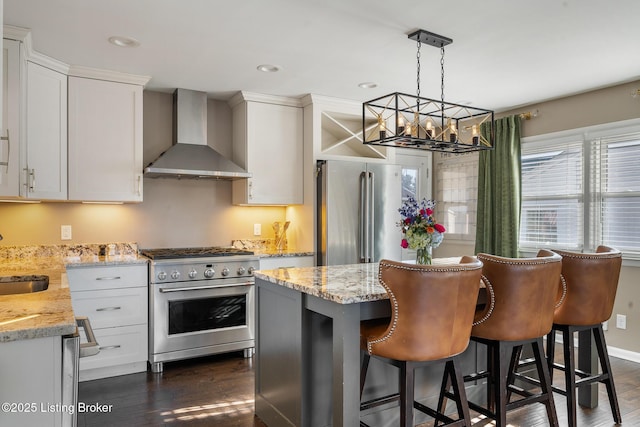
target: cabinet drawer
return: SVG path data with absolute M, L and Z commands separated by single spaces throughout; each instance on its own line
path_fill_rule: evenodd
M 134 265 L 126 265 L 102 267 L 67 267 L 67 275 L 71 292 L 104 289 L 111 289 L 140 286 L 146 286 L 148 281 L 148 270 L 146 264 L 138 264 Z
M 101 329 L 94 329 L 94 333 L 100 348 L 100 352 L 96 356 L 85 357 L 80 359 L 80 371 L 114 366 L 143 361 L 147 361 L 147 345 L 148 335 L 147 324 L 140 325 Z
M 119 326 L 134 325 L 143 323 L 147 324 L 148 291 L 146 286 L 144 287 L 101 290 L 93 291 L 87 291 L 71 292 L 73 309 L 76 316 L 87 316 L 91 323 L 93 329 Z

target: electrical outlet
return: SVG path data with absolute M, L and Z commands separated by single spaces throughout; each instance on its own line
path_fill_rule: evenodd
M 608 321 L 604 321 L 603 323 L 602 321 L 602 327 L 603 331 L 607 331 L 608 329 Z
M 61 225 L 61 240 L 71 240 L 72 238 L 72 226 L 70 225 Z
M 626 329 L 626 315 L 618 314 L 617 313 L 616 320 L 616 327 L 619 329 Z
M 254 225 L 254 236 L 260 236 L 261 234 L 261 224 L 259 223 L 255 224 Z

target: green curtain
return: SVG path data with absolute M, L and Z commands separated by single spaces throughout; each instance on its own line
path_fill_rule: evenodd
M 521 160 L 520 119 L 518 115 L 514 115 L 495 120 L 495 136 L 494 149 L 481 151 L 479 156 L 477 222 L 475 253 L 487 253 L 507 257 L 518 257 L 518 241 L 520 222 L 521 196 Z M 483 123 L 481 130 L 483 137 L 488 138 L 491 127 Z

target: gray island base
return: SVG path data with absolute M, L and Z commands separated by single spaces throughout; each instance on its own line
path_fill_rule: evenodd
M 255 373 L 255 414 L 270 427 L 291 426 L 360 426 L 360 371 L 359 324 L 361 320 L 390 316 L 390 306 L 387 294 L 378 283 L 378 263 L 336 266 L 295 268 L 256 271 L 256 334 Z M 362 400 L 397 391 L 397 373 L 394 368 L 372 359 Z M 416 373 L 416 400 L 435 406 L 444 365 L 436 364 Z M 397 425 L 399 413 L 396 403 L 362 412 L 362 419 L 369 424 L 383 426 Z M 462 357 L 463 372 L 472 372 L 487 365 L 485 348 L 472 342 Z M 471 400 L 483 402 L 484 385 L 467 384 L 467 394 Z M 597 392 L 587 389 L 580 396 L 580 405 L 593 407 L 597 404 Z M 581 348 L 580 364 L 591 364 L 595 362 L 589 344 Z M 457 262 L 457 258 L 433 260 L 443 264 Z M 417 412 L 415 422 L 424 422 L 430 419 Z

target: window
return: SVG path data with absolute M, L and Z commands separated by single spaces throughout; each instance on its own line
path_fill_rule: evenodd
M 591 251 L 601 244 L 612 246 L 625 252 L 625 256 L 640 256 L 640 169 L 636 166 L 640 161 L 640 127 L 637 120 L 633 123 L 606 125 L 523 139 L 522 150 L 522 201 L 519 249 L 526 252 L 545 247 L 582 251 Z
M 435 155 L 436 163 L 436 219 L 444 225 L 447 231 L 445 240 L 475 241 L 476 223 L 478 168 L 478 153 L 458 154 L 440 153 Z

